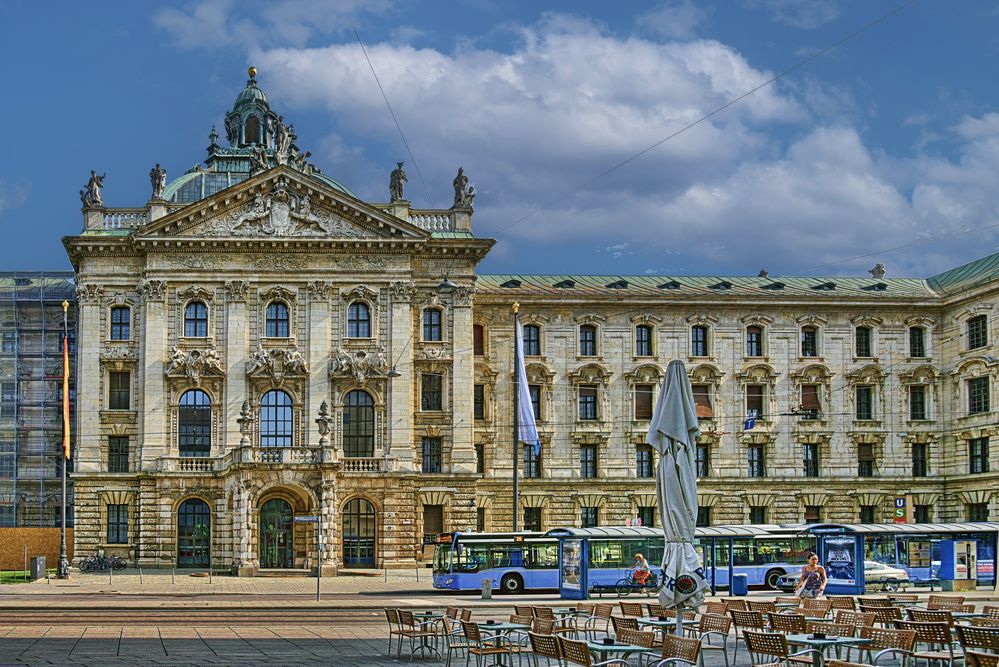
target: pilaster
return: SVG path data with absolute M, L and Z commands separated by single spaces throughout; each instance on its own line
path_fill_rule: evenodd
M 473 442 L 474 432 L 473 402 L 474 394 L 474 356 L 472 310 L 472 299 L 473 289 L 469 287 L 459 287 L 454 292 L 452 302 L 452 341 L 453 358 L 452 379 L 452 473 L 474 473 L 476 469 L 476 460 Z
M 390 358 L 400 376 L 389 379 L 388 414 L 389 421 L 386 440 L 386 455 L 394 458 L 400 471 L 412 471 L 414 463 L 413 418 L 415 406 L 413 359 L 413 342 L 412 299 L 415 287 L 412 282 L 400 281 L 390 284 L 391 299 L 390 330 Z
M 249 333 L 247 322 L 246 294 L 249 284 L 245 281 L 227 281 L 224 286 L 226 295 L 226 343 L 225 360 L 227 364 L 224 421 L 222 428 L 224 448 L 218 454 L 223 454 L 239 446 L 241 435 L 236 421 L 240 414 L 243 401 L 248 399 L 247 385 L 245 368 L 249 344 Z
M 318 446 L 321 437 L 314 417 L 319 415 L 321 403 L 330 399 L 329 364 L 331 350 L 330 311 L 330 284 L 324 281 L 313 281 L 309 283 L 309 299 L 308 322 L 309 331 L 308 352 L 309 367 L 311 371 L 309 381 L 307 421 L 309 446 Z
M 102 340 L 101 331 L 100 302 L 103 292 L 100 286 L 93 284 L 80 284 L 76 291 L 78 304 L 77 327 L 78 350 L 76 367 L 77 377 L 77 429 L 75 470 L 79 472 L 95 472 L 100 470 L 101 459 L 100 412 L 103 408 L 102 391 L 104 385 L 99 355 L 94 349 L 94 342 Z
M 168 432 L 166 414 L 166 388 L 163 359 L 167 345 L 167 316 L 164 298 L 164 286 L 162 281 L 145 280 L 140 286 L 140 293 L 145 297 L 145 314 L 140 364 L 142 400 L 137 402 L 142 408 L 139 418 L 139 433 L 138 454 L 136 458 L 138 471 L 154 469 L 156 458 L 169 454 Z

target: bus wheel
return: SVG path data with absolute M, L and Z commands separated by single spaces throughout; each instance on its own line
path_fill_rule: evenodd
M 768 587 L 772 589 L 777 589 L 778 579 L 786 573 L 781 570 L 771 570 L 766 573 L 765 578 L 765 582 Z
M 524 586 L 522 579 L 517 575 L 509 574 L 511 575 L 505 575 L 501 580 L 501 589 L 504 593 L 511 594 L 518 594 L 523 592 Z

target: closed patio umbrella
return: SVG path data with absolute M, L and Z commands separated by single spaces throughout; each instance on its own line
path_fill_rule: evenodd
M 697 512 L 695 449 L 700 432 L 691 385 L 682 362 L 676 359 L 669 363 L 646 440 L 660 455 L 656 471 L 657 493 L 660 517 L 665 537 L 665 546 L 662 567 L 663 585 L 659 594 L 660 605 L 677 609 L 677 635 L 682 631 L 681 607 L 686 606 L 697 607 L 703 600 L 703 591 L 709 587 L 704 570 L 693 544 Z

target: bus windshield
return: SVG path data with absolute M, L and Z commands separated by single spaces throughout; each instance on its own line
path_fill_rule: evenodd
M 451 544 L 438 544 L 436 546 L 433 565 L 433 572 L 438 573 L 445 573 L 450 571 L 450 559 L 452 548 Z

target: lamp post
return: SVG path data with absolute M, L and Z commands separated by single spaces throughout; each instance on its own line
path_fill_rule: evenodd
M 68 349 L 68 313 L 69 301 L 65 299 L 62 303 L 64 314 L 63 369 L 62 391 L 63 427 L 63 453 L 61 481 L 61 519 L 60 542 L 60 554 L 57 571 L 57 578 L 66 579 L 70 577 L 66 537 L 67 489 L 67 467 L 69 463 L 69 440 L 70 436 L 69 413 L 69 378 Z

